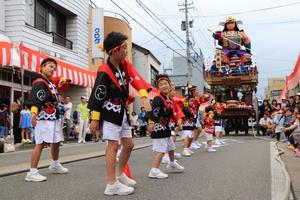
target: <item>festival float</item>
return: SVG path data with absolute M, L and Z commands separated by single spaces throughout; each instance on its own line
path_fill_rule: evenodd
M 215 40 L 215 45 L 216 47 L 214 64 L 209 71 L 204 74 L 207 82 L 210 86 L 210 91 L 214 96 L 216 101 L 221 103 L 225 106 L 221 114 L 221 115 L 225 122 L 224 127 L 226 136 L 233 130 L 237 135 L 240 131 L 244 131 L 247 135 L 249 130 L 248 121 L 251 116 L 255 116 L 255 113 L 253 103 L 254 103 L 253 98 L 256 91 L 256 87 L 258 83 L 258 73 L 254 55 L 251 51 L 251 43 L 250 39 L 246 34 L 242 27 L 242 21 L 238 21 L 232 17 L 227 17 L 225 22 L 219 23 L 220 30 L 213 33 L 213 37 Z

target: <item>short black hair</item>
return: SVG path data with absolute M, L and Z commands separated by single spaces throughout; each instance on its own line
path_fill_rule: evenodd
M 197 89 L 197 86 L 194 85 L 188 88 L 188 92 L 191 93 Z
M 129 38 L 125 35 L 119 32 L 110 32 L 105 38 L 103 43 L 103 47 L 105 51 L 109 54 L 111 54 L 110 50 L 111 51 L 114 48 L 122 44 L 124 41 L 128 39 Z
M 49 58 L 45 58 L 41 63 L 41 66 L 49 62 L 54 62 L 55 64 L 56 65 L 57 65 L 57 61 L 55 59 L 48 57 Z
M 214 108 L 212 106 L 209 106 L 205 107 L 205 112 L 207 113 L 211 111 L 214 111 Z
M 167 80 L 171 86 L 171 81 L 168 75 L 166 74 L 157 74 L 155 78 L 155 82 L 157 87 L 160 80 Z

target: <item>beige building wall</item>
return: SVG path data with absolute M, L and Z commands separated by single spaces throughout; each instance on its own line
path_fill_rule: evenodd
M 127 23 L 121 19 L 108 16 L 104 16 L 104 37 L 113 31 L 118 32 L 120 32 L 125 35 L 128 36 L 128 43 L 129 41 L 128 47 L 128 51 L 127 58 L 131 63 L 132 61 L 132 30 L 128 23 Z
M 274 99 L 278 99 L 278 98 L 281 94 L 281 92 L 283 89 L 285 85 L 285 79 L 280 77 L 276 78 L 272 78 L 268 79 L 268 84 L 266 88 L 265 89 L 265 98 L 268 99 L 272 100 Z
M 104 16 L 104 39 L 111 31 L 120 32 L 128 36 L 129 45 L 128 46 L 128 53 L 127 57 L 132 63 L 132 43 L 131 45 L 132 39 L 132 30 L 128 23 L 121 19 L 113 17 L 108 16 Z M 92 59 L 92 8 L 90 5 L 89 9 L 88 20 L 89 27 L 88 25 L 88 32 L 89 38 L 88 43 L 89 69 L 92 71 L 97 71 L 98 67 L 103 63 L 104 63 L 107 58 L 108 54 L 103 58 Z

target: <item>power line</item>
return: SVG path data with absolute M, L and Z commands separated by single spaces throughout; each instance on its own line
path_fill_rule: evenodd
M 152 38 L 141 44 L 140 46 L 142 46 L 148 43 L 154 39 L 156 38 L 156 37 L 152 37 Z M 158 38 L 159 35 L 166 31 L 166 29 L 163 30 L 156 35 Z
M 175 32 L 171 29 L 158 18 L 154 12 L 149 9 L 146 5 L 141 2 L 143 1 L 137 0 L 136 1 L 149 16 L 163 29 L 166 29 L 172 32 L 173 33 Z M 184 48 L 171 34 L 167 33 L 181 48 Z
M 133 17 L 121 7 L 113 0 L 109 0 L 116 6 L 129 17 L 134 21 L 146 31 L 162 43 L 168 48 L 174 52 L 175 53 L 184 58 L 189 62 L 191 62 L 190 60 L 180 53 L 178 52 L 167 44 L 161 39 L 157 36 L 154 34 L 142 24 Z
M 292 23 L 296 23 L 300 22 L 300 19 L 296 19 L 294 20 L 281 21 L 277 22 L 271 22 L 259 23 L 251 24 L 247 24 L 247 26 L 261 26 L 270 25 L 283 24 Z
M 126 4 L 127 3 L 122 0 L 120 0 L 127 8 L 131 10 L 131 12 L 133 12 L 137 14 L 138 16 L 139 17 L 149 24 L 149 25 L 153 27 L 153 23 L 149 22 L 148 20 L 143 17 L 145 16 L 143 16 L 135 10 Z M 159 27 L 157 26 L 156 26 L 157 28 Z
M 231 15 L 238 15 L 248 13 L 260 12 L 270 10 L 281 8 L 285 7 L 292 6 L 300 4 L 300 2 L 299 1 L 291 3 L 285 4 L 284 4 L 276 6 L 269 7 L 257 9 L 249 10 L 238 12 L 226 13 L 214 15 L 197 15 L 192 17 L 199 18 L 206 18 L 221 17 Z M 177 15 L 161 15 L 159 16 L 168 17 L 177 17 Z

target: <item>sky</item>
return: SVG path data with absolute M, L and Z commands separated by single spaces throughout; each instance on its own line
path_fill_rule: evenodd
M 227 15 L 233 16 L 238 20 L 242 20 L 245 33 L 250 37 L 252 46 L 252 52 L 256 53 L 256 57 L 259 73 L 258 95 L 263 99 L 264 89 L 267 84 L 267 79 L 274 77 L 283 77 L 287 76 L 292 72 L 300 51 L 300 0 L 253 0 L 249 1 L 237 0 L 229 0 L 225 1 L 217 0 L 193 0 L 193 8 L 189 12 L 189 18 L 194 20 L 194 26 L 191 30 L 195 49 L 201 49 L 205 56 L 213 57 L 215 48 L 211 32 L 207 31 L 209 29 L 214 31 L 218 29 L 218 23 L 224 21 Z M 137 0 L 112 0 L 134 18 L 134 20 L 121 10 L 110 0 L 92 0 L 99 7 L 103 7 L 105 11 L 113 11 L 125 16 L 132 28 L 132 38 L 134 42 L 150 50 L 161 62 L 164 68 L 168 68 L 172 67 L 172 63 L 173 51 L 168 48 L 141 27 L 136 21 L 140 23 L 151 32 L 162 40 L 170 47 L 177 50 L 183 49 L 185 45 L 179 38 L 185 39 L 185 32 L 180 29 L 181 20 L 184 20 L 184 13 L 179 11 L 179 4 L 183 4 L 184 0 L 139 0 L 144 4 L 170 28 L 176 33 L 175 40 L 168 35 L 166 29 L 160 26 L 142 9 Z M 294 5 L 270 9 L 263 9 L 294 3 Z M 256 10 L 261 9 L 263 11 L 249 12 L 244 11 Z M 239 14 L 230 14 L 239 12 Z M 192 0 L 187 1 L 192 3 Z

